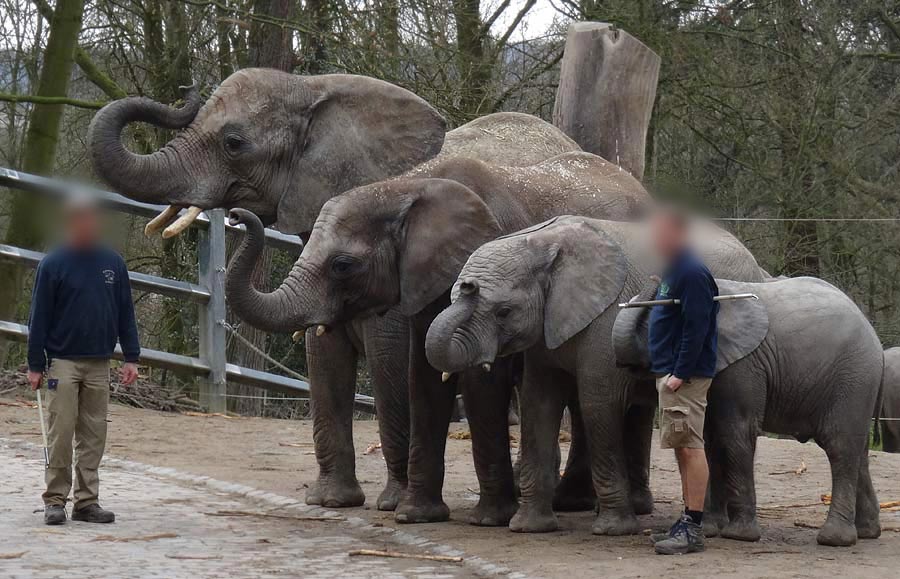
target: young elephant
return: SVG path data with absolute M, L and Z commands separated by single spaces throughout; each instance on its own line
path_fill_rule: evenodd
M 631 534 L 640 531 L 630 498 L 632 490 L 626 471 L 626 440 L 643 434 L 623 430 L 624 419 L 634 407 L 655 408 L 656 398 L 652 380 L 642 380 L 616 367 L 610 338 L 619 298 L 637 293 L 653 272 L 653 260 L 641 243 L 645 232 L 643 224 L 603 221 L 580 217 L 559 217 L 483 245 L 469 257 L 451 293 L 452 304 L 430 325 L 426 340 L 426 354 L 431 365 L 449 373 L 494 362 L 497 357 L 525 351 L 525 370 L 520 395 L 522 433 L 521 492 L 520 508 L 508 526 L 515 532 L 546 532 L 558 528 L 552 502 L 556 473 L 553 468 L 557 437 L 565 400 L 573 395 L 578 398 L 590 450 L 592 476 L 599 507 L 594 534 Z M 761 279 L 754 258 L 727 233 L 711 225 L 696 229 L 704 261 L 713 272 L 730 271 L 747 279 Z
M 875 331 L 855 304 L 837 288 L 821 280 L 807 277 L 752 284 L 717 279 L 720 294 L 754 293 L 760 301 L 742 300 L 724 302 L 719 310 L 717 374 L 710 389 L 705 426 L 705 437 L 710 468 L 710 491 L 704 525 L 728 538 L 751 541 L 759 540 L 753 467 L 757 437 L 764 432 L 790 435 L 803 442 L 813 439 L 826 453 L 831 465 L 833 498 L 826 521 L 816 538 L 821 545 L 850 546 L 859 538 L 875 538 L 880 535 L 879 506 L 868 470 L 868 435 L 882 379 L 883 355 Z M 647 371 L 646 322 L 650 311 L 636 308 L 620 312 L 613 333 L 618 364 Z
M 881 424 L 883 447 L 884 452 L 900 453 L 900 347 L 894 347 L 884 351 L 883 403 L 881 415 L 882 419 Z

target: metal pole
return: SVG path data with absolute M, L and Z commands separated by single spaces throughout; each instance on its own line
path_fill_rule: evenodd
M 637 301 L 622 303 L 618 304 L 620 308 L 632 308 L 645 307 L 662 306 L 679 305 L 682 301 L 678 299 L 663 299 L 661 300 Z M 712 299 L 717 302 L 741 299 L 747 299 L 760 300 L 757 295 L 750 293 L 745 293 L 741 294 L 735 294 L 716 296 Z
M 208 210 L 209 228 L 200 232 L 199 255 L 199 283 L 211 294 L 208 303 L 200 306 L 199 327 L 199 357 L 211 368 L 208 377 L 200 383 L 200 404 L 205 407 L 212 413 L 226 413 L 226 337 L 224 324 L 226 313 L 224 284 L 225 276 L 225 211 L 221 209 Z

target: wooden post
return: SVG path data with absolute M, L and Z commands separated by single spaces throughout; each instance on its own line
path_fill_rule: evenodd
M 560 72 L 560 79 L 554 109 L 554 123 L 585 150 L 603 157 L 627 170 L 638 179 L 643 179 L 646 138 L 655 98 L 661 58 L 633 36 L 606 23 L 590 22 L 579 22 L 570 25 Z

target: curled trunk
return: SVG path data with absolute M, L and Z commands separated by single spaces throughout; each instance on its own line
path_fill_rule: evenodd
M 167 129 L 183 129 L 193 121 L 202 104 L 202 100 L 196 88 L 192 86 L 186 89 L 184 106 L 176 109 L 144 97 L 133 97 L 117 100 L 107 105 L 94 116 L 88 131 L 88 141 L 96 173 L 114 188 L 136 200 L 153 203 L 164 203 L 175 195 L 186 193 L 190 183 L 171 143 L 150 155 L 139 155 L 128 150 L 122 141 L 122 132 L 129 123 L 144 122 Z
M 252 276 L 255 265 L 262 253 L 265 242 L 264 228 L 259 218 L 251 212 L 235 208 L 231 213 L 230 221 L 233 226 L 242 223 L 246 225 L 246 234 L 228 267 L 225 286 L 228 303 L 237 316 L 251 325 L 262 330 L 270 332 L 290 332 L 302 328 L 303 324 L 293 312 L 297 312 L 297 293 L 292 285 L 291 275 L 277 289 L 270 293 L 261 292 L 253 286 Z
M 464 296 L 438 315 L 430 326 L 426 336 L 426 355 L 429 362 L 436 369 L 447 372 L 457 372 L 477 364 L 482 356 L 472 344 L 462 336 L 459 331 L 461 326 L 470 320 L 476 306 L 476 299 Z

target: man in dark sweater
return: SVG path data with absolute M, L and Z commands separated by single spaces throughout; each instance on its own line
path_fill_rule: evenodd
M 703 509 L 709 475 L 703 437 L 707 394 L 716 369 L 718 304 L 713 300 L 719 291 L 711 273 L 691 250 L 688 243 L 689 221 L 685 215 L 674 211 L 662 211 L 655 217 L 653 230 L 655 247 L 665 264 L 656 299 L 678 299 L 679 305 L 652 307 L 649 325 L 649 349 L 652 371 L 656 374 L 660 405 L 660 436 L 662 448 L 674 449 L 681 477 L 685 512 L 667 533 L 653 536 L 656 552 L 662 554 L 682 554 L 704 550 L 702 526 Z
M 117 342 L 121 344 L 125 362 L 120 371 L 120 383 L 127 385 L 135 381 L 140 349 L 127 269 L 121 256 L 101 244 L 98 212 L 89 197 L 79 195 L 69 202 L 65 211 L 65 244 L 47 255 L 38 266 L 34 284 L 29 325 L 28 356 L 28 380 L 34 390 L 40 388 L 46 373 L 47 391 L 49 466 L 45 473 L 46 490 L 43 495 L 46 524 L 56 525 L 66 522 L 65 504 L 71 489 L 74 497 L 73 520 L 101 523 L 114 522 L 114 513 L 100 508 L 98 469 L 106 443 L 110 361 Z M 73 489 L 73 438 L 75 476 Z

